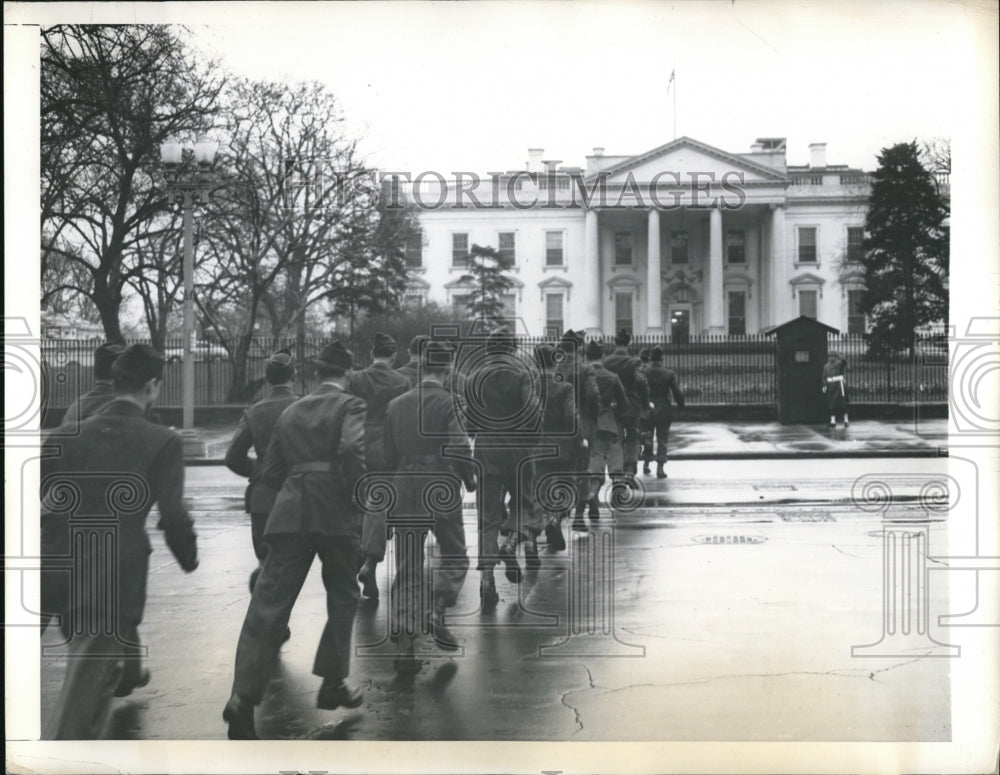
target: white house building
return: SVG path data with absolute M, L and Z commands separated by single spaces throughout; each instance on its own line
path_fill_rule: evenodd
M 803 314 L 846 332 L 862 332 L 866 323 L 859 309 L 863 278 L 859 260 L 869 188 L 868 174 L 861 170 L 827 163 L 825 143 L 811 144 L 809 166 L 787 165 L 785 138 L 759 138 L 746 153 L 731 153 L 684 136 L 652 150 L 633 156 L 613 156 L 596 147 L 583 169 L 545 158 L 541 149 L 530 149 L 526 169 L 477 177 L 460 174 L 446 180 L 436 173 L 417 175 L 408 190 L 420 209 L 422 244 L 409 246 L 410 300 L 459 304 L 469 289 L 461 281 L 471 245 L 490 245 L 514 257 L 515 292 L 507 299 L 507 310 L 531 335 L 552 334 L 571 328 L 607 334 L 626 327 L 637 334 L 660 334 L 672 339 L 700 333 L 738 335 L 755 333 Z

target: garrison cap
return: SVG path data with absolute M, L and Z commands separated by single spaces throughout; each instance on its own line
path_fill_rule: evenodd
M 642 347 L 639 352 L 639 357 L 641 361 L 645 362 L 649 360 L 651 355 L 650 348 L 646 347 Z
M 294 375 L 294 358 L 289 348 L 283 348 L 274 352 L 268 359 L 265 366 L 265 378 L 269 384 L 276 385 L 289 381 Z
M 373 339 L 373 351 L 388 351 L 395 352 L 397 349 L 397 345 L 394 339 L 390 336 L 381 332 L 375 332 Z
M 571 351 L 582 346 L 584 343 L 584 338 L 580 333 L 569 328 L 563 335 L 558 347 L 564 351 Z
M 338 339 L 325 346 L 316 359 L 319 365 L 342 369 L 346 371 L 353 367 L 353 354 Z
M 144 382 L 156 378 L 162 378 L 164 363 L 163 357 L 154 349 L 150 346 L 145 344 L 134 344 L 125 348 L 112 364 L 111 371 L 112 378 L 116 379 L 140 380 Z
M 664 352 L 662 348 L 658 346 L 655 346 L 650 353 L 652 360 L 657 361 L 663 360 L 664 356 Z
M 604 354 L 603 346 L 596 340 L 592 340 L 586 347 L 586 355 L 589 360 L 598 360 L 602 358 Z
M 429 338 L 422 343 L 420 358 L 421 365 L 426 368 L 435 369 L 444 369 L 450 367 L 452 363 L 454 352 L 453 348 L 449 342 L 430 340 Z
M 111 369 L 114 362 L 125 349 L 125 345 L 120 342 L 106 342 L 95 349 L 94 354 L 94 370 L 96 379 L 109 379 L 111 376 Z
M 272 353 L 267 362 L 267 365 L 272 365 L 280 367 L 291 367 L 294 363 L 294 358 L 290 349 L 291 348 L 282 348 Z
M 628 330 L 623 328 L 615 335 L 614 340 L 616 345 L 622 345 L 627 346 L 632 341 L 632 335 Z

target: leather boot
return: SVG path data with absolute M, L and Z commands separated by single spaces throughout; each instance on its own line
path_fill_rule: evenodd
M 561 528 L 561 520 L 556 519 L 551 521 L 546 525 L 545 530 L 546 538 L 548 546 L 551 550 L 558 551 L 562 551 L 566 549 L 566 545 Z
M 664 479 L 668 477 L 664 470 L 664 463 L 657 463 L 657 468 L 656 479 Z
M 233 740 L 253 740 L 258 739 L 254 728 L 254 705 L 239 695 L 233 694 L 225 707 L 223 713 L 223 718 L 228 724 L 228 739 Z
M 537 571 L 541 566 L 536 540 L 535 536 L 530 536 L 524 540 L 525 562 L 527 570 Z
M 515 533 L 505 537 L 499 549 L 499 553 L 505 565 L 505 577 L 512 583 L 521 583 L 523 575 L 516 556 L 516 550 L 521 536 Z
M 317 707 L 322 709 L 333 710 L 339 707 L 352 708 L 360 707 L 364 698 L 361 690 L 348 687 L 346 683 L 324 678 L 317 699 Z
M 436 645 L 440 648 L 447 651 L 455 651 L 459 649 L 460 644 L 451 631 L 444 625 L 445 608 L 436 606 L 434 611 L 431 615 L 430 622 L 430 628 L 432 637 Z
M 362 595 L 367 598 L 375 600 L 379 599 L 379 590 L 377 584 L 376 573 L 377 559 L 369 554 L 365 559 L 363 564 L 358 574 L 358 579 L 362 585 Z
M 499 596 L 496 589 L 493 568 L 482 571 L 480 589 L 481 605 L 484 610 L 493 610 L 499 602 Z
M 643 473 L 644 475 L 648 475 L 651 473 L 650 468 L 650 461 L 644 461 L 643 466 Z

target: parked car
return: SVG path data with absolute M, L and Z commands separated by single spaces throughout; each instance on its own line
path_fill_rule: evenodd
M 200 341 L 196 343 L 193 352 L 195 362 L 218 362 L 229 358 L 228 353 L 225 348 L 220 345 L 210 342 Z M 178 364 L 183 362 L 183 347 L 177 346 L 168 346 L 164 348 L 163 354 L 165 359 L 168 364 Z

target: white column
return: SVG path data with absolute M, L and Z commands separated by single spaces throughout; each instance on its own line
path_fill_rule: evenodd
M 661 265 L 660 244 L 660 227 L 659 214 L 657 208 L 651 208 L 648 217 L 647 262 L 647 286 L 646 290 L 647 308 L 647 333 L 662 333 Z
M 725 334 L 724 315 L 723 288 L 722 233 L 722 214 L 719 208 L 715 207 L 710 212 L 709 267 L 709 275 L 707 305 L 707 327 L 710 334 Z
M 774 205 L 771 214 L 769 272 L 771 282 L 770 295 L 769 326 L 780 325 L 795 316 L 789 314 L 790 302 L 787 278 L 787 257 L 785 249 L 785 211 L 783 205 Z
M 585 218 L 585 241 L 583 269 L 580 281 L 582 288 L 582 308 L 579 318 L 580 324 L 590 333 L 599 333 L 601 329 L 601 307 L 598 214 L 596 210 L 591 208 L 586 211 Z

